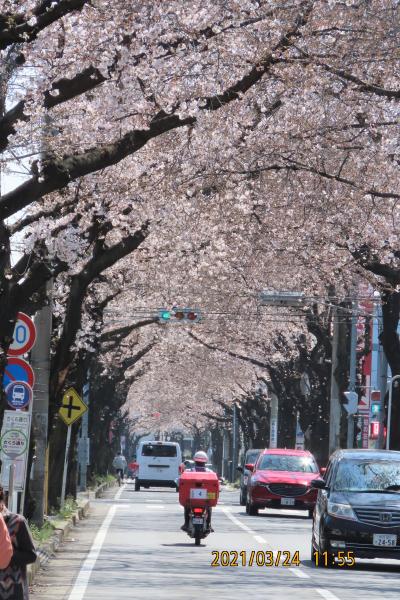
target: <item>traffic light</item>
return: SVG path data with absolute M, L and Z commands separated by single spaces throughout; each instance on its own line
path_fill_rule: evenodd
M 378 439 L 380 430 L 380 425 L 381 425 L 379 421 L 372 421 L 370 424 L 370 438 L 373 439 Z
M 167 309 L 158 309 L 158 315 L 159 321 L 165 323 L 193 323 L 201 321 L 201 313 L 199 309 L 191 308 L 187 308 L 173 307 L 171 310 Z
M 158 317 L 161 322 L 168 322 L 171 318 L 171 311 L 170 311 L 166 309 L 160 309 L 158 313 Z
M 371 407 L 371 409 L 372 415 L 377 416 L 379 413 L 381 409 L 381 405 L 380 402 L 372 402 Z

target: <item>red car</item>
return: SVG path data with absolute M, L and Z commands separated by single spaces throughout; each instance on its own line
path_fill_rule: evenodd
M 260 453 L 255 465 L 245 465 L 253 473 L 248 481 L 248 487 L 246 511 L 250 515 L 257 515 L 259 509 L 268 508 L 283 508 L 301 510 L 307 510 L 311 518 L 312 516 L 317 496 L 317 490 L 311 487 L 311 481 L 320 478 L 320 471 L 314 457 L 309 451 L 288 449 L 266 449 Z

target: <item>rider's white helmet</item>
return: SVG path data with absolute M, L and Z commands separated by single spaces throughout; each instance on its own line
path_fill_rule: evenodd
M 206 453 L 207 452 L 201 451 L 197 451 L 192 459 L 196 462 L 203 463 L 207 463 L 208 461 L 208 457 Z

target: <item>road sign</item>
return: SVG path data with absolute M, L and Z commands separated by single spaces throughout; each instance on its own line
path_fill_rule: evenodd
M 349 415 L 357 413 L 358 408 L 359 404 L 358 400 L 358 396 L 357 392 L 353 391 L 347 391 L 343 393 L 347 400 L 347 404 L 343 404 L 345 409 Z
M 362 396 L 358 403 L 357 413 L 362 413 L 364 412 L 369 413 L 370 407 L 369 400 L 364 396 Z
M 79 419 L 88 408 L 74 388 L 69 388 L 64 394 L 62 400 L 62 405 L 59 410 L 59 414 L 67 426 L 72 425 L 75 421 Z
M 6 431 L 1 437 L 0 442 L 0 448 L 3 453 L 9 458 L 14 459 L 22 455 L 27 451 L 28 445 L 28 439 L 27 435 L 23 432 L 15 429 Z
M 8 384 L 5 391 L 7 401 L 10 407 L 16 409 L 22 409 L 29 405 L 32 400 L 33 394 L 32 388 L 26 382 L 20 381 L 15 381 Z
M 1 476 L 0 482 L 4 489 L 8 490 L 9 482 L 9 476 L 11 465 L 15 465 L 14 491 L 23 492 L 26 479 L 26 473 L 28 457 L 28 444 L 29 437 L 31 416 L 28 412 L 24 412 L 12 410 L 5 410 L 1 432 L 0 443 Z M 17 432 L 10 436 L 10 431 Z M 15 444 L 14 451 L 11 449 Z M 4 448 L 2 442 L 4 438 Z M 19 453 L 24 449 L 24 453 Z
M 23 312 L 17 312 L 17 319 L 14 330 L 13 337 L 13 341 L 8 350 L 8 355 L 13 356 L 19 356 L 28 352 L 34 345 L 36 338 L 36 328 L 31 318 Z
M 3 381 L 3 387 L 6 388 L 10 383 L 18 381 L 28 383 L 31 388 L 33 388 L 34 382 L 34 374 L 32 369 L 30 365 L 24 360 L 20 358 L 16 357 L 11 357 L 13 358 L 8 358 L 8 362 L 6 366 Z

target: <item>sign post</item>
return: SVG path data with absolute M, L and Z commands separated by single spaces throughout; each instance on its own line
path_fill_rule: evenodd
M 0 441 L 0 457 L 2 464 L 1 476 L 0 481 L 3 488 L 8 490 L 8 507 L 10 511 L 17 511 L 18 497 L 18 492 L 24 492 L 25 488 L 28 456 L 30 424 L 30 417 L 29 413 L 11 410 L 4 411 L 4 418 Z
M 74 422 L 81 418 L 88 408 L 74 388 L 69 388 L 64 394 L 62 400 L 62 404 L 59 410 L 59 415 L 67 426 L 67 434 L 65 456 L 62 484 L 61 501 L 61 508 L 63 508 L 65 503 L 66 481 L 67 477 L 69 452 L 71 436 L 71 427 Z
M 68 468 L 68 460 L 70 444 L 71 436 L 71 425 L 69 425 L 67 429 L 67 434 L 65 454 L 62 485 L 61 500 L 61 508 L 63 508 L 65 503 L 66 481 L 67 474 Z
M 9 469 L 8 495 L 8 498 L 7 507 L 10 512 L 17 512 L 17 506 L 14 506 L 15 502 L 14 491 L 15 467 L 15 463 L 13 462 L 12 462 Z
M 4 373 L 3 384 L 6 399 L 9 406 L 12 410 L 5 410 L 0 441 L 0 453 L 1 467 L 0 482 L 9 493 L 9 508 L 16 511 L 18 507 L 18 492 L 22 492 L 21 510 L 23 514 L 24 505 L 31 422 L 31 411 L 33 396 L 34 374 L 30 365 L 20 357 L 30 351 L 35 344 L 36 338 L 36 329 L 31 318 L 24 313 L 18 311 L 12 341 L 7 351 L 7 362 Z

